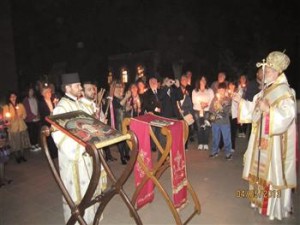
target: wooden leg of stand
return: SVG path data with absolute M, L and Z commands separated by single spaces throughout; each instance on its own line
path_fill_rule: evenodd
M 121 176 L 117 180 L 116 178 L 103 157 L 101 153 L 99 156 L 101 161 L 104 168 L 107 173 L 108 178 L 112 181 L 112 185 L 111 189 L 103 193 L 103 195 L 101 198 L 100 205 L 98 209 L 97 210 L 94 222 L 94 225 L 98 224 L 98 223 L 103 212 L 106 206 L 113 197 L 117 194 L 119 194 L 126 205 L 130 212 L 130 214 L 138 225 L 139 225 L 143 224 L 136 210 L 128 197 L 123 189 L 123 185 L 128 179 L 133 169 L 138 153 L 137 140 L 135 135 L 131 132 L 128 132 L 132 135 L 131 136 L 130 142 L 132 147 L 131 156 L 129 161 Z
M 194 210 L 193 212 L 187 219 L 183 224 L 188 224 L 188 223 L 196 214 L 200 214 L 201 212 L 201 208 L 199 200 L 189 181 L 188 180 L 187 189 L 188 187 L 188 191 L 191 195 L 194 203 Z
M 80 225 L 87 225 L 82 216 L 77 206 L 74 202 L 69 194 L 69 193 L 60 177 L 59 173 L 52 159 L 47 145 L 46 136 L 50 136 L 50 129 L 46 126 L 42 128 L 41 133 L 41 139 L 42 146 L 49 164 L 50 168 L 55 180 L 59 187 L 61 191 L 63 196 L 65 199 L 71 210 L 72 215 L 74 215 L 75 220 L 75 222 L 73 218 L 71 222 L 70 219 L 67 224 L 69 225 L 73 225 L 77 221 L 78 221 Z

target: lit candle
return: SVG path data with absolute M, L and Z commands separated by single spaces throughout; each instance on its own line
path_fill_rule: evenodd
M 107 79 L 108 84 L 111 84 L 113 76 L 112 77 L 112 72 L 109 72 Z
M 6 112 L 5 115 L 5 119 L 9 120 L 11 117 L 11 116 L 10 112 Z
M 128 81 L 128 75 L 126 70 L 123 70 L 122 73 L 122 81 L 123 83 L 127 83 Z

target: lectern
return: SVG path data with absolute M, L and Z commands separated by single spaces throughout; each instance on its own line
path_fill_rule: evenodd
M 63 196 L 71 210 L 71 216 L 66 224 L 72 225 L 77 222 L 82 225 L 86 225 L 87 224 L 84 218 L 85 210 L 92 205 L 99 203 L 99 206 L 96 212 L 93 224 L 99 224 L 102 213 L 110 201 L 115 195 L 119 195 L 129 210 L 129 213 L 133 218 L 136 224 L 142 224 L 141 220 L 135 208 L 128 197 L 123 188 L 124 183 L 126 182 L 132 171 L 138 154 L 137 147 L 137 141 L 136 137 L 132 132 L 122 133 L 99 121 L 83 111 L 76 111 L 58 115 L 46 117 L 46 119 L 52 126 L 51 128 L 43 127 L 41 133 L 42 145 L 52 173 L 57 184 L 62 193 Z M 79 203 L 74 201 L 70 195 L 61 178 L 58 169 L 50 155 L 46 140 L 46 137 L 57 130 L 61 131 L 85 147 L 87 153 L 92 157 L 93 165 L 93 170 L 87 190 Z M 106 162 L 102 154 L 102 148 L 108 146 L 121 142 L 122 141 L 127 141 L 131 146 L 131 155 L 130 160 L 124 169 L 122 174 L 118 179 L 114 174 Z M 98 185 L 101 173 L 101 164 L 103 167 L 107 174 L 107 178 L 111 181 L 111 185 L 99 195 L 95 196 L 95 192 Z
M 187 176 L 184 144 L 188 136 L 188 125 L 182 120 L 175 120 L 162 117 L 150 113 L 137 117 L 123 120 L 123 133 L 127 134 L 129 129 L 135 133 L 139 142 L 139 152 L 134 170 L 136 189 L 131 199 L 137 210 L 154 200 L 154 190 L 156 187 L 166 202 L 175 220 L 177 225 L 186 224 L 197 214 L 201 212 L 200 204 L 198 197 L 189 181 Z M 194 210 L 186 220 L 182 221 L 178 212 L 181 209 L 187 204 L 188 193 L 191 195 L 194 205 Z M 170 168 L 171 176 L 171 185 L 163 185 L 160 180 L 161 175 L 166 172 L 168 168 Z M 160 156 L 158 160 L 152 158 L 150 143 L 150 138 L 153 140 L 160 154 Z M 172 196 L 168 195 L 167 188 L 172 188 Z M 158 132 L 154 132 L 154 129 L 159 129 L 163 137 Z M 132 149 L 136 146 L 129 144 Z

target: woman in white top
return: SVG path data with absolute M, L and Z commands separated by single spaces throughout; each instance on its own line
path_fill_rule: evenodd
M 200 78 L 201 79 L 196 82 L 195 88 L 192 93 L 192 97 L 193 107 L 195 114 L 194 115 L 197 127 L 198 149 L 201 150 L 208 150 L 209 129 L 210 125 L 207 119 L 210 104 L 214 96 L 213 90 L 207 86 L 207 80 L 205 76 L 201 76 Z

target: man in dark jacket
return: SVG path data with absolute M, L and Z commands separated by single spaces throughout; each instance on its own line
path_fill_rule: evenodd
M 168 78 L 165 78 L 162 85 L 161 98 L 162 107 L 161 111 L 161 115 L 164 117 L 177 119 L 181 119 L 181 116 L 179 111 L 178 104 L 177 102 L 183 99 L 183 94 L 180 87 L 180 83 L 179 80 L 175 80 L 175 81 L 167 77 Z
M 161 96 L 162 94 L 160 89 L 158 89 L 158 80 L 156 76 L 152 76 L 150 77 L 149 78 L 149 88 L 144 94 L 143 99 L 144 101 L 142 105 L 142 111 L 147 112 L 151 112 L 157 115 L 160 115 L 161 113 Z

